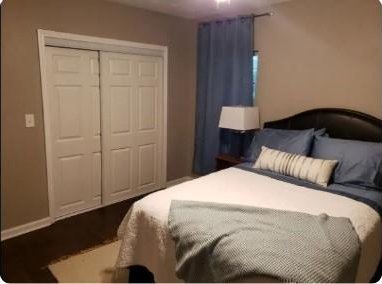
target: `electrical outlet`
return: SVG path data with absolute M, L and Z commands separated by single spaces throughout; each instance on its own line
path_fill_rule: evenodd
M 35 127 L 35 123 L 34 114 L 25 114 L 25 126 L 28 128 Z

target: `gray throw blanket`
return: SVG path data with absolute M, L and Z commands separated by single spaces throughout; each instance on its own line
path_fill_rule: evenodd
M 177 277 L 187 282 L 236 282 L 256 276 L 268 276 L 284 282 L 354 282 L 358 266 L 360 251 L 360 244 L 359 239 L 349 219 L 343 218 L 330 217 L 324 214 L 315 216 L 303 213 L 282 211 L 245 206 L 187 201 L 172 201 L 168 221 L 171 234 L 176 244 L 176 269 Z

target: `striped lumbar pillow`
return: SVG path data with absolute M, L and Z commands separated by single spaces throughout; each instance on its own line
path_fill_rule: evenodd
M 330 178 L 338 162 L 339 161 L 317 159 L 290 153 L 283 152 L 265 147 L 263 146 L 259 157 L 254 166 L 255 169 L 269 170 L 275 172 L 285 175 L 291 176 L 327 187 Z

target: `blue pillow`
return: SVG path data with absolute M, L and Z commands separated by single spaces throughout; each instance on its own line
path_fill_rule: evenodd
M 382 143 L 362 142 L 364 141 L 346 140 L 324 137 L 315 137 L 313 146 L 311 156 L 315 158 L 335 160 L 340 161 L 334 173 L 334 184 L 355 185 L 378 190 L 382 190 Z
M 326 132 L 326 128 L 321 128 L 323 129 L 319 129 L 315 130 L 314 135 L 315 136 L 320 136 L 329 137 L 328 133 Z
M 262 146 L 282 151 L 306 156 L 310 153 L 311 147 L 315 133 L 315 129 L 301 130 L 292 130 L 276 129 L 267 128 L 255 132 L 252 142 L 245 156 L 245 161 L 250 162 L 255 162 L 260 154 Z

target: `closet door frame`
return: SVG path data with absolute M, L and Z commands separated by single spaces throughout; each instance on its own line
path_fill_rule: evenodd
M 47 180 L 48 184 L 49 214 L 50 224 L 57 220 L 65 218 L 95 209 L 93 208 L 68 215 L 59 218 L 55 217 L 53 183 L 53 155 L 51 145 L 50 121 L 51 117 L 49 111 L 48 88 L 45 52 L 45 47 L 48 46 L 81 49 L 97 51 L 126 53 L 129 54 L 154 56 L 163 58 L 163 73 L 162 108 L 163 106 L 162 119 L 163 123 L 161 136 L 162 152 L 162 161 L 160 169 L 160 184 L 162 189 L 166 186 L 167 164 L 167 108 L 168 86 L 168 46 L 154 45 L 106 38 L 96 37 L 38 29 L 37 31 L 38 41 L 42 94 L 45 144 Z M 101 207 L 109 204 L 102 202 Z

